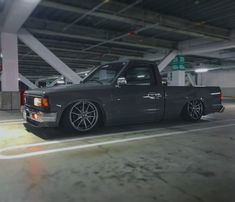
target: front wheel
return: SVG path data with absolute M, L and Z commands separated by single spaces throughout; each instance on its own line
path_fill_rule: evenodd
M 67 128 L 72 129 L 79 132 L 86 132 L 92 130 L 97 125 L 99 118 L 99 112 L 97 106 L 93 103 L 89 101 L 83 100 L 81 100 L 70 106 L 66 111 L 64 117 L 64 123 Z
M 199 100 L 193 100 L 189 102 L 188 102 L 185 107 L 183 111 L 183 117 L 187 120 L 193 121 L 197 121 L 200 120 L 203 114 L 203 103 Z

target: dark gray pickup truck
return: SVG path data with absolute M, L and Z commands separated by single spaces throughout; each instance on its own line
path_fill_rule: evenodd
M 119 62 L 102 65 L 94 70 L 79 84 L 42 89 L 31 90 L 25 92 L 25 100 L 24 117 L 30 124 L 40 127 L 54 127 L 61 126 L 81 132 L 89 131 L 101 122 L 106 125 L 119 124 L 148 122 L 153 121 L 158 121 L 163 119 L 179 117 L 180 116 L 187 120 L 196 121 L 200 119 L 204 115 L 216 112 L 222 112 L 224 108 L 221 103 L 222 96 L 220 87 L 168 87 L 162 85 L 161 77 L 156 64 L 148 61 L 130 61 L 126 62 Z

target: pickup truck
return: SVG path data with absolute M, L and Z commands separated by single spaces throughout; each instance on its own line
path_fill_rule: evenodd
M 129 60 L 131 61 L 118 62 L 102 65 L 94 70 L 79 84 L 41 89 L 30 90 L 25 92 L 25 98 L 24 117 L 30 124 L 40 127 L 56 127 L 60 126 L 80 132 L 86 132 L 91 130 L 101 123 L 105 125 L 151 122 L 172 118 L 181 117 L 187 120 L 194 121 L 200 120 L 202 116 L 216 112 L 221 112 L 225 109 L 222 104 L 222 95 L 220 87 L 169 87 L 162 85 L 161 77 L 157 66 L 154 62 L 139 60 Z

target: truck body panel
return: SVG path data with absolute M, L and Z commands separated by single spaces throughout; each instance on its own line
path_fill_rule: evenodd
M 26 103 L 25 104 L 25 116 L 27 121 L 36 126 L 58 126 L 65 111 L 68 107 L 80 100 L 87 100 L 96 104 L 99 108 L 101 110 L 103 122 L 107 125 L 130 123 L 134 123 L 154 121 L 158 121 L 164 119 L 174 118 L 180 116 L 186 104 L 193 100 L 200 100 L 203 104 L 203 115 L 222 111 L 223 107 L 221 103 L 221 91 L 219 87 L 170 87 L 162 85 L 161 76 L 155 63 L 147 61 L 131 61 L 115 64 L 115 65 L 119 67 L 118 71 L 113 79 L 111 83 L 100 83 L 100 81 L 92 80 L 90 79 L 95 75 L 97 71 L 102 73 L 102 68 L 110 68 L 106 65 L 99 67 L 86 78 L 83 83 L 74 85 L 53 87 L 53 88 L 38 89 L 25 92 Z M 34 106 L 34 98 L 40 98 L 42 97 L 48 99 L 49 104 L 48 107 L 42 107 Z M 32 120 L 31 113 L 41 113 L 48 120 L 54 120 L 52 122 Z M 123 78 L 128 80 L 127 84 L 121 86 L 117 85 L 118 78 Z M 135 79 L 140 79 L 143 83 L 133 83 L 133 75 L 136 76 L 134 70 L 139 73 Z M 132 72 L 131 76 L 128 76 L 128 72 Z M 112 62 L 109 67 L 112 68 Z M 145 80 L 145 74 L 148 75 Z M 145 72 L 149 70 L 148 74 Z M 88 81 L 95 81 L 93 82 L 86 82 Z

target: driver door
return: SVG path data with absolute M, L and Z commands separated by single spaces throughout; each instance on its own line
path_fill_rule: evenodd
M 152 121 L 161 119 L 163 115 L 164 105 L 164 99 L 163 90 L 162 86 L 158 86 L 157 84 L 154 66 L 152 65 L 142 65 L 138 66 L 129 67 L 120 77 L 125 77 L 127 82 L 126 85 L 122 85 L 114 88 L 112 93 L 113 105 L 113 117 L 115 117 L 115 121 L 120 123 L 124 122 L 126 123 L 133 122 Z

